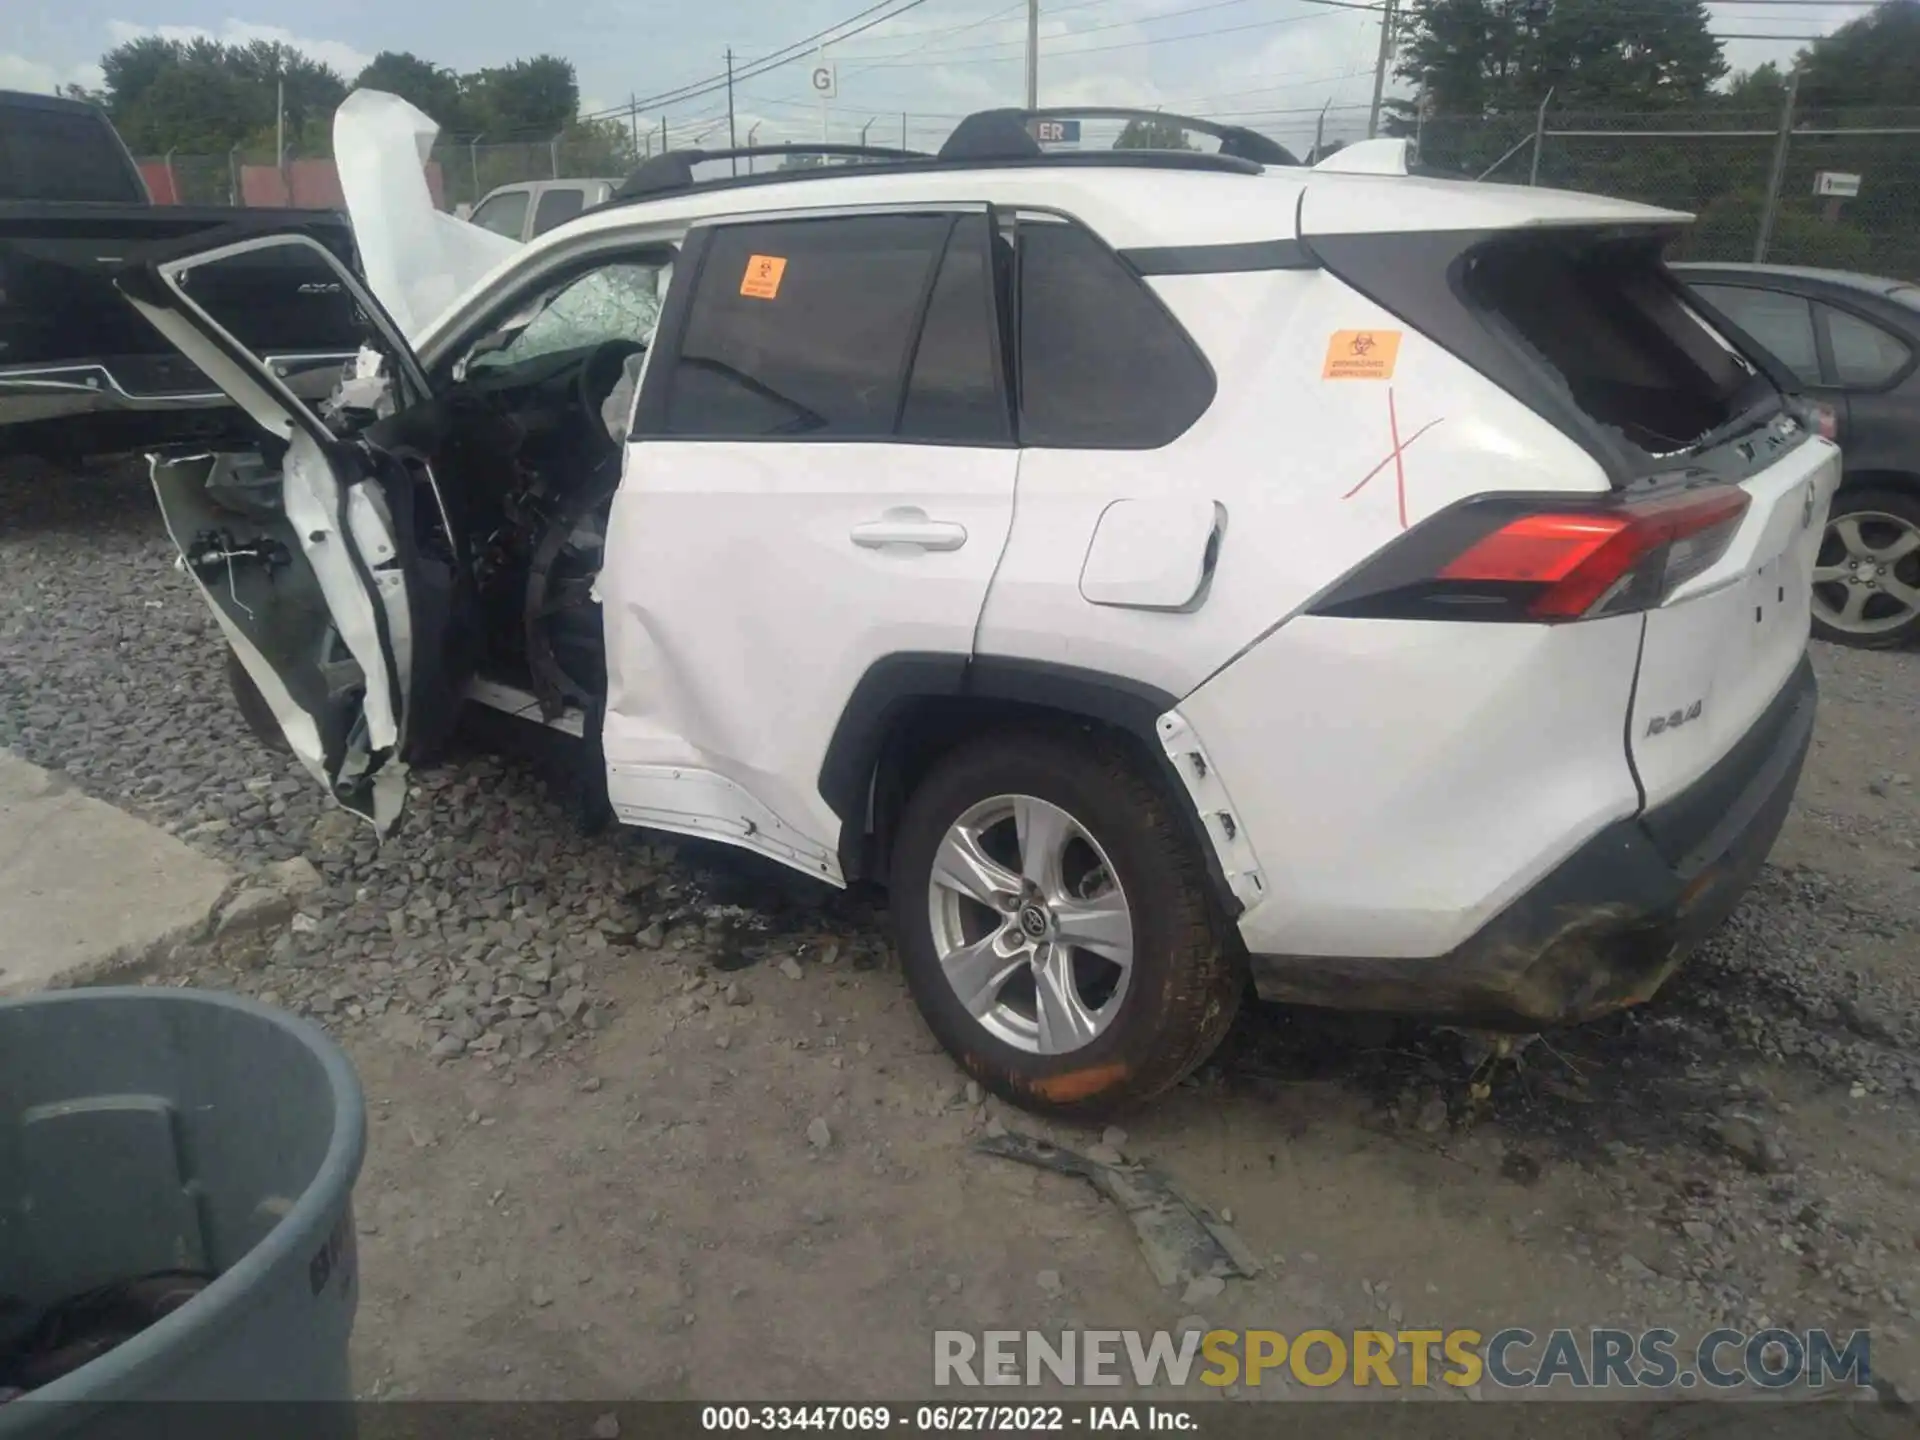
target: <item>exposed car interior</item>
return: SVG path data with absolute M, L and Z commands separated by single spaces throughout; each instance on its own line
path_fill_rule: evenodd
M 591 712 L 605 694 L 598 613 L 590 595 L 637 381 L 670 275 L 673 251 L 663 248 L 574 268 L 533 296 L 514 296 L 436 366 L 427 400 L 413 402 L 373 325 L 366 326 L 367 349 L 320 414 L 333 435 L 362 437 L 414 473 L 413 506 L 399 506 L 392 477 L 385 489 L 403 539 L 416 551 L 416 567 L 445 576 L 440 603 L 472 617 L 457 640 L 477 679 L 535 699 L 541 719 Z M 263 608 L 285 616 L 295 609 L 321 620 L 327 610 L 288 534 L 281 488 L 284 445 L 266 443 L 259 464 L 230 461 L 213 465 L 194 497 L 170 496 L 175 513 L 200 516 L 193 536 L 177 536 L 233 621 L 250 629 L 268 625 Z M 346 699 L 359 677 L 343 674 L 328 688 Z M 313 590 L 304 605 L 291 592 Z

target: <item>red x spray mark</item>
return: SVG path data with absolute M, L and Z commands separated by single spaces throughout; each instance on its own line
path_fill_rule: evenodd
M 1405 469 L 1403 459 L 1406 450 L 1423 435 L 1443 421 L 1444 417 L 1431 421 L 1402 441 L 1398 421 L 1394 390 L 1390 386 L 1387 393 L 1391 436 L 1394 448 L 1391 453 L 1341 498 L 1347 501 L 1355 496 L 1391 464 L 1395 471 L 1399 526 L 1403 530 L 1408 528 Z

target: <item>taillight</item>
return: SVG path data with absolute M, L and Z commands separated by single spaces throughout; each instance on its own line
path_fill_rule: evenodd
M 1839 429 L 1837 412 L 1833 407 L 1815 402 L 1809 406 L 1814 427 L 1822 438 L 1831 441 L 1837 441 L 1839 437 Z
M 1488 497 L 1458 505 L 1421 524 L 1341 583 L 1312 611 L 1316 614 L 1397 618 L 1563 622 L 1656 607 L 1680 585 L 1713 565 L 1724 553 L 1747 510 L 1749 496 L 1737 487 L 1713 484 L 1662 497 L 1582 505 L 1550 497 Z

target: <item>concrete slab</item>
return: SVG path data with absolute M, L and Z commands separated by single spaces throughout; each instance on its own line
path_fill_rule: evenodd
M 82 794 L 59 773 L 43 770 L 0 748 L 0 996 L 38 989 L 56 982 L 78 980 L 136 963 L 205 932 L 217 901 L 236 876 L 231 869 L 144 822 Z

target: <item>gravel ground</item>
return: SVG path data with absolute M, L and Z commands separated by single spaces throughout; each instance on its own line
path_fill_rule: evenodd
M 967 1088 L 911 1016 L 871 904 L 683 847 L 577 832 L 555 760 L 479 735 L 420 783 L 401 832 L 378 849 L 245 731 L 227 694 L 215 628 L 171 557 L 138 468 L 75 477 L 17 466 L 0 475 L 0 744 L 243 868 L 307 861 L 296 911 L 185 958 L 169 978 L 240 988 L 319 1017 L 347 1040 L 375 1098 L 374 1151 L 362 1186 L 368 1295 L 360 1329 L 372 1394 L 728 1393 L 692 1343 L 694 1295 L 706 1340 L 754 1341 L 756 1280 L 721 1259 L 747 1224 L 789 1272 L 779 1309 L 847 1315 L 763 1375 L 765 1393 L 901 1392 L 898 1367 L 924 1365 L 924 1329 L 1104 1314 L 1117 1324 L 1167 1324 L 1193 1307 L 1154 1293 L 1119 1221 L 1070 1181 L 1004 1173 L 963 1146 L 1001 1115 Z M 1759 885 L 1734 919 L 1650 1006 L 1498 1055 L 1470 1035 L 1254 1006 L 1209 1069 L 1136 1123 L 1130 1144 L 1230 1209 L 1273 1273 L 1210 1302 L 1216 1323 L 1272 1324 L 1289 1313 L 1332 1325 L 1444 1295 L 1455 1324 L 1523 1312 L 1583 1325 L 1634 1316 L 1677 1325 L 1875 1325 L 1879 1371 L 1905 1372 L 1920 1293 L 1920 785 L 1920 656 L 1817 649 L 1823 715 L 1797 809 Z M 528 1318 L 559 1346 L 540 1363 L 517 1363 Z M 966 1195 L 1011 1217 L 996 1230 L 954 1213 Z M 581 1292 L 558 1307 L 543 1275 L 579 1269 Z M 647 1186 L 660 1208 L 605 1200 L 624 1183 Z M 537 1167 L 539 1199 L 507 1200 Z

